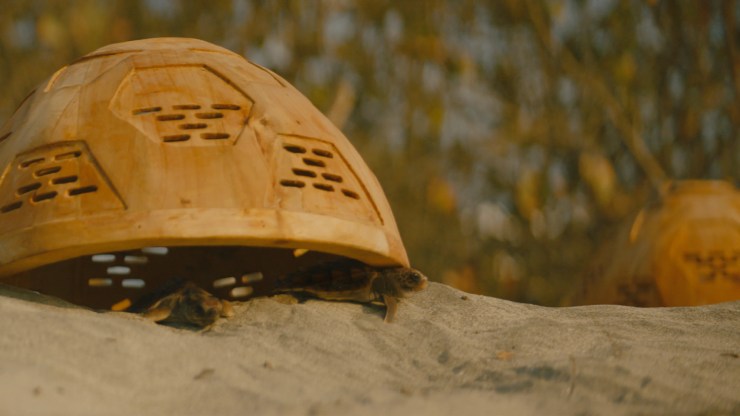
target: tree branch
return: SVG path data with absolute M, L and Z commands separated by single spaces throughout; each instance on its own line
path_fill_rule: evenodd
M 580 63 L 567 47 L 562 47 L 557 54 L 541 9 L 536 5 L 534 0 L 526 0 L 526 5 L 537 36 L 544 49 L 548 51 L 552 59 L 557 61 L 565 72 L 583 86 L 583 91 L 605 105 L 607 114 L 614 125 L 620 131 L 622 140 L 634 157 L 656 190 L 662 195 L 665 191 L 665 184 L 669 179 L 660 165 L 650 152 L 641 136 L 639 131 L 628 117 L 622 106 L 607 87 L 603 79 L 595 74 Z

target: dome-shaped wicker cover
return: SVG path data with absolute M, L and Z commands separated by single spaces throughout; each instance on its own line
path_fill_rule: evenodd
M 376 265 L 409 265 L 392 213 L 377 180 L 345 136 L 297 90 L 276 74 L 220 47 L 195 39 L 163 38 L 127 42 L 106 46 L 57 71 L 25 99 L 0 134 L 0 278 L 82 255 L 155 246 L 245 246 L 301 248 L 355 258 Z

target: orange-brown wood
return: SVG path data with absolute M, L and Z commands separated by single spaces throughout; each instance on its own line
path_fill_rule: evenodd
M 301 249 L 354 258 L 375 265 L 409 265 L 389 204 L 377 180 L 345 136 L 299 92 L 279 76 L 223 48 L 195 39 L 161 38 L 120 43 L 104 47 L 57 71 L 30 94 L 0 131 L 0 277 L 39 274 L 33 270 L 72 261 L 100 253 L 123 252 L 150 246 L 229 246 Z
M 599 258 L 591 276 L 587 279 L 584 293 L 576 299 L 576 303 L 616 303 L 640 306 L 686 306 L 716 303 L 740 299 L 740 192 L 729 182 L 706 180 L 675 181 L 668 186 L 663 198 L 643 209 Z

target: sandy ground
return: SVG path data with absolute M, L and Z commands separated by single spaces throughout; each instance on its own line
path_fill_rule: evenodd
M 366 415 L 391 414 L 459 415 L 646 414 L 740 414 L 740 302 L 694 308 L 643 309 L 613 306 L 545 308 L 467 294 L 439 284 L 431 284 L 428 290 L 401 304 L 397 323 L 384 324 L 380 307 L 318 301 L 290 305 L 268 297 L 236 305 L 236 316 L 203 333 L 160 326 L 130 314 L 92 312 L 39 296 L 29 296 L 4 288 L 0 289 L 0 415 L 223 415 L 251 414 Z

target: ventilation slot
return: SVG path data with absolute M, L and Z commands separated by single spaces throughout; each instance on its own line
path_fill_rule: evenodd
M 321 157 L 329 158 L 333 158 L 333 154 L 330 152 L 325 150 L 317 149 L 313 149 L 312 152 L 314 154 Z
M 25 161 L 21 162 L 20 167 L 21 168 L 26 168 L 34 164 L 45 162 L 43 161 L 46 159 L 42 158 L 34 158 L 36 159 L 32 159 Z
M 213 281 L 213 287 L 216 288 L 221 288 L 229 286 L 232 286 L 236 284 L 236 278 L 234 277 L 227 277 L 223 278 L 217 279 Z
M 306 165 L 320 167 L 326 167 L 326 163 L 320 160 L 309 158 L 303 158 L 303 161 Z
M 242 283 L 248 284 L 249 283 L 257 282 L 263 280 L 264 276 L 261 272 L 256 272 L 252 273 L 244 274 L 241 278 Z
M 148 257 L 141 255 L 142 256 L 130 255 L 126 255 L 124 258 L 124 262 L 127 264 L 136 265 L 140 265 L 147 264 L 148 262 Z
M 146 282 L 142 279 L 123 279 L 121 283 L 121 286 L 125 288 L 141 289 L 141 288 L 145 287 Z
M 110 266 L 112 267 L 108 267 L 106 271 L 108 275 L 129 275 L 131 272 L 131 268 L 127 266 Z
M 231 297 L 236 298 L 240 298 L 245 297 L 249 295 L 253 292 L 253 287 L 243 286 L 241 287 L 236 287 L 232 289 L 229 293 Z
M 62 170 L 60 166 L 53 166 L 55 167 L 51 167 L 37 170 L 34 174 L 37 178 L 38 177 L 44 176 L 56 173 Z
M 226 133 L 202 133 L 201 136 L 202 139 L 211 140 L 218 140 L 227 139 L 231 136 L 230 135 Z
M 196 104 L 188 104 L 184 105 L 175 105 L 171 108 L 178 110 L 196 110 L 201 109 L 201 106 Z
M 81 156 L 82 152 L 80 151 L 74 151 L 70 152 L 66 152 L 61 154 L 56 155 L 53 160 L 60 160 L 77 158 Z
M 327 180 L 330 181 L 339 183 L 343 182 L 343 178 L 341 176 L 333 174 L 327 173 L 322 173 L 322 177 Z
M 309 170 L 307 170 L 295 168 L 292 170 L 295 175 L 300 176 L 315 178 L 318 175 L 314 172 Z
M 190 135 L 186 134 L 182 134 L 178 135 L 171 135 L 163 136 L 162 138 L 164 142 L 181 142 L 186 141 L 190 139 Z
M 360 199 L 360 196 L 356 193 L 352 191 L 346 189 L 342 189 L 341 192 L 346 196 L 353 199 Z
M 22 202 L 21 201 L 17 201 L 10 204 L 8 204 L 0 208 L 0 213 L 7 213 L 15 210 L 21 208 L 22 204 Z
M 89 186 L 71 189 L 67 192 L 69 196 L 74 196 L 83 194 L 88 193 L 95 192 L 98 190 L 97 186 L 93 185 Z
M 223 118 L 223 114 L 221 113 L 215 112 L 213 113 L 197 113 L 196 112 L 195 117 L 201 119 L 218 119 Z
M 52 199 L 57 196 L 57 192 L 55 191 L 50 191 L 33 196 L 31 200 L 36 203 Z
M 91 257 L 92 262 L 97 263 L 110 263 L 115 261 L 117 257 L 113 254 L 96 254 Z
M 160 115 L 155 118 L 159 121 L 166 121 L 181 120 L 185 118 L 185 114 L 169 114 L 165 115 Z
M 111 278 L 92 278 L 88 279 L 88 286 L 93 287 L 108 287 L 112 286 L 113 282 Z
M 241 108 L 240 106 L 232 104 L 214 104 L 210 107 L 217 110 L 240 110 Z
M 22 195 L 36 190 L 40 188 L 41 188 L 41 183 L 36 182 L 28 185 L 23 186 L 17 189 L 17 195 Z
M 204 123 L 187 123 L 177 126 L 181 129 L 191 130 L 192 129 L 204 129 L 208 127 L 208 125 Z
M 133 109 L 133 115 L 138 115 L 150 113 L 158 112 L 162 110 L 162 108 L 160 107 L 149 107 L 145 108 Z
M 306 153 L 306 148 L 300 146 L 294 145 L 286 145 L 285 144 L 284 149 L 288 151 L 288 152 L 301 154 Z
M 293 180 L 281 180 L 280 183 L 282 186 L 291 187 L 301 188 L 305 187 L 305 182 L 301 181 Z
M 314 185 L 313 183 L 314 188 L 325 191 L 330 192 L 334 191 L 334 190 L 333 186 L 326 184 L 319 183 L 315 183 Z
M 70 175 L 72 176 L 68 176 L 56 178 L 51 181 L 53 185 L 57 185 L 71 183 L 75 182 L 78 180 L 78 176 L 74 175 Z
M 146 247 L 141 249 L 142 253 L 146 254 L 155 255 L 167 255 L 169 251 L 170 250 L 166 247 Z

